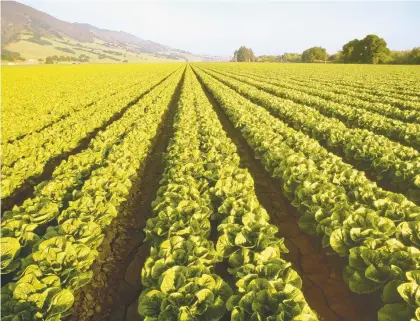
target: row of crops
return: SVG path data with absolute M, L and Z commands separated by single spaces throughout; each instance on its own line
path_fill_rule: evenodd
M 133 182 L 141 178 L 153 149 L 160 137 L 163 119 L 170 108 L 175 108 L 171 138 L 163 158 L 165 167 L 153 205 L 153 213 L 144 226 L 144 238 L 149 250 L 144 266 L 137 273 L 142 276 L 138 300 L 138 316 L 145 320 L 299 320 L 314 321 L 323 319 L 322 311 L 315 310 L 305 296 L 305 278 L 284 258 L 288 250 L 270 214 L 260 203 L 253 178 L 220 120 L 216 109 L 222 112 L 237 130 L 271 178 L 280 183 L 282 194 L 298 212 L 300 230 L 314 238 L 327 253 L 344 259 L 343 278 L 351 291 L 360 295 L 371 293 L 382 300 L 377 315 L 379 321 L 420 321 L 420 91 L 413 78 L 420 79 L 419 72 L 407 67 L 395 71 L 346 66 L 279 66 L 268 64 L 167 64 L 123 67 L 127 74 L 112 69 L 86 70 L 73 78 L 75 87 L 90 83 L 78 98 L 72 87 L 55 74 L 58 83 L 63 82 L 63 93 L 49 96 L 42 89 L 34 95 L 37 103 L 33 113 L 28 112 L 29 105 L 13 86 L 6 88 L 2 161 L 2 199 L 14 205 L 2 212 L 1 234 L 2 316 L 5 320 L 62 320 L 72 313 L 76 292 L 89 285 L 93 277 L 92 265 L 99 259 L 99 251 L 108 227 L 115 221 L 130 196 Z M 15 129 L 16 121 L 27 114 L 28 124 Z M 30 88 L 33 81 L 41 79 L 35 72 L 33 78 L 19 81 Z M 9 77 L 15 77 L 19 70 L 8 69 Z M 24 186 L 32 190 L 28 195 L 21 192 Z M 52 175 L 45 174 L 48 166 L 53 166 Z M 54 86 L 49 77 L 44 86 Z M 97 76 L 105 79 L 100 87 Z M 39 185 L 35 178 L 45 177 Z M 230 276 L 220 273 L 220 266 Z M 115 77 L 104 76 L 105 70 Z M 389 87 L 382 82 L 389 78 Z
M 167 77 L 163 79 L 153 73 L 144 75 L 145 79 L 152 77 L 158 84 L 152 88 L 153 83 L 143 81 L 131 95 L 139 95 L 147 85 L 151 90 L 125 112 L 122 117 L 115 121 L 91 140 L 88 147 L 79 153 L 72 155 L 55 169 L 51 179 L 36 186 L 33 196 L 11 210 L 4 213 L 2 219 L 2 274 L 6 274 L 10 282 L 2 288 L 2 317 L 6 320 L 18 318 L 22 320 L 59 320 L 67 314 L 74 301 L 73 292 L 89 282 L 92 277 L 91 265 L 98 255 L 97 249 L 100 245 L 104 236 L 104 230 L 118 214 L 119 207 L 127 198 L 131 185 L 131 180 L 145 161 L 151 149 L 160 124 L 182 75 L 182 68 L 166 68 Z M 101 110 L 94 114 L 94 118 L 103 116 L 105 112 Z M 124 106 L 114 103 L 106 104 L 115 108 Z
M 1 177 L 2 199 L 9 197 L 32 177 L 40 175 L 49 161 L 55 157 L 72 150 L 77 147 L 81 140 L 108 122 L 111 117 L 122 110 L 127 105 L 134 102 L 138 97 L 147 92 L 162 80 L 162 75 L 167 72 L 168 66 L 161 71 L 158 69 L 147 73 L 140 78 L 136 77 L 131 79 L 129 85 L 123 84 L 127 88 L 111 95 L 107 93 L 109 88 L 104 85 L 102 94 L 107 96 L 80 110 L 72 110 L 72 103 L 66 104 L 60 109 L 63 113 L 69 110 L 68 114 L 56 121 L 48 112 L 41 120 L 48 124 L 38 131 L 36 126 L 17 126 L 8 124 L 9 119 L 14 123 L 17 119 L 7 115 L 8 108 L 6 104 L 5 128 L 25 128 L 28 132 L 19 139 L 3 143 L 3 163 Z M 58 98 L 56 104 L 63 103 Z M 19 111 L 24 113 L 26 108 Z M 7 94 L 5 98 L 7 104 Z

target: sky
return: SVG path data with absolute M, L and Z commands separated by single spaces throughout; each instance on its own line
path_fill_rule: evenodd
M 346 2 L 307 2 L 229 1 L 130 1 L 115 1 L 24 0 L 18 1 L 52 15 L 59 19 L 71 22 L 88 23 L 100 28 L 129 32 L 141 38 L 198 54 L 225 56 L 233 56 L 233 51 L 242 45 L 252 48 L 256 55 L 281 54 L 285 52 L 300 52 L 312 46 L 322 46 L 331 54 L 339 50 L 347 42 L 355 38 L 361 39 L 368 34 L 376 34 L 385 39 L 392 50 L 407 50 L 420 45 L 420 2 L 389 1 L 385 2 L 364 2 L 360 1 Z

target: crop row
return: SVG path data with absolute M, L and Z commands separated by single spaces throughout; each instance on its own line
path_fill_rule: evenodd
M 210 197 L 205 179 L 201 174 L 203 170 L 197 134 L 197 118 L 195 113 L 187 114 L 189 105 L 194 98 L 193 93 L 189 91 L 191 79 L 189 71 L 185 76 L 174 124 L 174 135 L 168 147 L 166 159 L 167 166 L 156 199 L 152 204 L 155 216 L 149 219 L 145 228 L 146 240 L 150 240 L 152 244 L 151 252 L 142 271 L 142 282 L 145 289 L 140 296 L 139 305 L 139 313 L 149 319 L 174 320 L 219 320 L 225 311 L 224 305 L 231 294 L 231 288 L 214 272 L 214 264 L 219 261 L 213 242 L 208 240 L 210 233 L 210 217 L 212 213 Z
M 397 107 L 405 111 L 413 111 L 420 112 L 420 97 L 389 92 L 377 89 L 373 90 L 368 90 L 361 87 L 357 88 L 347 84 L 347 86 L 334 83 L 325 79 L 315 79 L 289 78 L 288 80 L 300 85 L 307 85 L 313 88 L 317 88 L 330 91 L 337 94 L 341 94 L 363 100 L 367 102 L 380 103 L 385 103 Z
M 132 181 L 143 167 L 152 147 L 181 75 L 181 69 L 176 74 L 170 77 L 164 86 L 156 90 L 157 95 L 150 93 L 149 98 L 143 99 L 130 108 L 131 114 L 122 118 L 117 126 L 110 127 L 90 148 L 97 148 L 90 154 L 82 154 L 86 157 L 91 157 L 88 161 L 82 157 L 79 161 L 82 165 L 86 162 L 94 163 L 90 176 L 82 178 L 76 171 L 69 173 L 69 180 L 82 179 L 81 187 L 73 191 L 68 200 L 63 200 L 64 206 L 53 214 L 58 225 L 53 224 L 47 228 L 44 235 L 37 237 L 33 234 L 35 243 L 26 257 L 16 256 L 15 250 L 20 248 L 21 244 L 18 236 L 2 238 L 2 264 L 9 264 L 9 268 L 14 269 L 14 280 L 2 288 L 2 316 L 4 320 L 30 320 L 34 319 L 50 321 L 59 320 L 68 314 L 74 300 L 73 292 L 89 282 L 92 277 L 91 265 L 98 256 L 98 248 L 104 237 L 104 230 L 118 214 L 119 208 L 129 197 Z M 43 191 L 52 197 L 51 202 L 52 208 L 48 207 L 44 210 L 45 217 L 37 217 L 35 220 L 48 218 L 49 210 L 54 209 L 54 196 L 63 197 L 67 191 L 61 187 L 60 180 L 49 187 L 55 189 L 56 193 L 49 189 Z M 21 227 L 26 233 L 26 228 L 30 231 L 34 222 Z M 105 157 L 103 164 L 98 160 L 98 156 Z M 48 186 L 47 182 L 40 190 Z M 29 215 L 23 219 L 32 219 Z M 18 214 L 12 215 L 11 220 Z M 66 179 L 62 177 L 64 185 Z M 100 144 L 106 148 L 101 149 Z
M 139 84 L 99 102 L 93 106 L 83 109 L 60 121 L 40 132 L 36 132 L 26 136 L 20 141 L 7 144 L 3 147 L 3 163 L 1 177 L 1 195 L 2 199 L 8 197 L 31 177 L 34 177 L 42 173 L 46 164 L 55 157 L 72 150 L 87 136 L 105 124 L 112 117 L 138 97 L 148 91 L 161 81 L 165 76 L 160 73 L 145 75 Z
M 299 80 L 306 79 L 312 82 L 317 82 L 335 87 L 338 89 L 349 90 L 355 90 L 359 93 L 363 93 L 371 97 L 378 97 L 378 99 L 385 99 L 389 102 L 403 109 L 412 110 L 418 110 L 417 103 L 420 102 L 420 96 L 417 90 L 408 85 L 404 88 L 398 88 L 386 82 L 380 84 L 367 81 L 350 81 L 339 78 L 323 77 L 318 75 L 315 77 L 293 77 L 293 79 Z M 400 79 L 396 80 L 399 82 Z M 414 101 L 415 105 L 412 104 Z
M 188 69 L 175 123 L 175 132 L 167 156 L 167 165 L 154 207 L 155 216 L 147 221 L 146 236 L 153 242 L 151 253 L 142 272 L 142 282 L 146 288 L 139 298 L 139 313 L 149 319 L 172 320 L 219 320 L 228 308 L 231 313 L 232 320 L 288 320 L 294 319 L 317 320 L 305 301 L 300 290 L 301 279 L 280 256 L 286 250 L 281 240 L 275 236 L 277 229 L 268 223 L 269 217 L 256 198 L 252 178 L 246 170 L 239 168 L 239 158 L 232 143 L 227 137 L 212 107 L 192 72 Z M 233 297 L 231 288 L 218 276 L 214 274 L 214 265 L 224 258 L 229 267 L 229 271 L 237 282 Z M 215 251 L 213 242 L 208 241 L 212 219 L 217 220 L 219 235 Z
M 159 66 L 142 65 L 132 66 L 114 66 L 110 65 L 94 66 L 50 66 L 46 68 L 39 66 L 31 67 L 30 73 L 26 67 L 9 67 L 3 68 L 2 79 L 2 135 L 1 140 L 3 144 L 15 141 L 33 132 L 40 131 L 72 113 L 95 104 L 100 100 L 105 99 L 134 85 L 143 77 L 153 73 L 166 73 L 178 67 L 163 64 Z
M 419 283 L 418 272 L 420 260 L 419 241 L 420 224 L 419 219 L 420 209 L 402 196 L 381 190 L 367 180 L 364 174 L 343 163 L 339 158 L 329 153 L 316 142 L 270 115 L 264 108 L 256 105 L 202 71 L 196 67 L 199 77 L 217 100 L 235 126 L 241 130 L 248 143 L 254 150 L 272 176 L 281 179 L 284 193 L 301 214 L 299 225 L 307 233 L 321 236 L 324 247 L 331 247 L 336 253 L 349 259 L 345 275 L 352 292 L 363 293 L 382 290 L 385 306 L 378 313 L 380 321 L 391 320 L 409 320 L 414 317 L 419 304 L 417 296 Z
M 52 125 L 39 132 L 35 131 L 29 134 L 17 141 L 3 144 L 4 150 L 2 154 L 2 164 L 11 167 L 19 159 L 29 157 L 38 149 L 47 144 L 51 144 L 52 140 L 50 136 L 60 134 L 66 127 L 70 127 L 70 128 L 82 120 L 90 117 L 98 111 L 96 106 L 93 105 L 74 112 L 64 119 L 63 120 Z M 164 78 L 169 73 L 159 73 L 157 77 L 151 74 L 147 75 L 144 75 L 144 79 L 137 79 L 137 83 L 132 83 L 128 88 L 132 87 L 133 92 L 140 92 L 147 82 Z M 117 98 L 123 96 L 121 93 L 126 91 L 122 90 L 123 91 L 116 92 Z M 132 96 L 132 92 L 128 92 L 128 96 Z M 140 83 L 139 87 L 135 86 Z M 97 105 L 99 101 L 95 102 Z M 29 146 L 33 148 L 28 148 Z
M 420 79 L 418 73 L 415 69 L 408 66 L 400 66 L 396 68 L 391 66 L 384 66 L 340 65 L 313 65 L 279 64 L 235 64 L 235 69 L 245 71 L 254 71 L 263 73 L 269 78 L 281 75 L 283 79 L 300 80 L 304 79 L 313 82 L 326 83 L 343 88 L 352 89 L 358 92 L 363 92 L 374 96 L 398 98 L 403 104 L 406 100 L 409 104 L 420 100 L 418 81 Z M 405 109 L 413 109 L 409 106 L 400 108 Z M 233 64 L 224 64 L 226 67 L 233 66 Z
M 131 131 L 144 116 L 148 107 L 159 100 L 161 94 L 172 81 L 168 79 L 144 96 L 140 104 L 128 110 L 121 119 L 114 122 L 94 138 L 87 149 L 70 157 L 67 161 L 63 161 L 55 170 L 51 180 L 43 182 L 36 187 L 34 197 L 25 200 L 22 205 L 16 206 L 11 210 L 4 213 L 1 224 L 3 237 L 7 237 L 8 243 L 15 244 L 11 257 L 17 259 L 17 255 L 29 249 L 39 240 L 39 236 L 32 231 L 41 231 L 61 213 L 68 204 L 72 197 L 89 177 L 93 170 L 105 166 L 108 156 L 114 145 L 122 142 L 127 134 Z M 3 274 L 12 272 L 16 267 L 16 261 L 12 260 L 3 263 L 2 270 Z
M 394 119 L 400 120 L 406 122 L 420 123 L 420 103 L 410 110 L 404 110 L 389 104 L 386 99 L 383 98 L 377 101 L 372 101 L 374 98 L 370 101 L 365 101 L 354 96 L 358 92 L 354 90 L 331 89 L 327 86 L 311 82 L 310 83 L 294 82 L 289 79 L 285 80 L 279 76 L 275 77 L 267 77 L 264 73 L 239 71 L 232 69 L 219 69 L 236 76 L 242 76 L 249 80 L 254 80 L 263 83 L 268 84 L 287 89 L 296 90 L 310 95 L 319 97 L 328 101 L 351 106 L 358 109 L 370 111 Z
M 394 142 L 381 135 L 376 135 L 369 131 L 364 129 L 346 127 L 340 120 L 324 116 L 318 110 L 285 99 L 281 99 L 257 88 L 229 77 L 207 71 L 211 75 L 255 103 L 261 105 L 290 126 L 319 141 L 331 149 L 338 149 L 346 160 L 356 164 L 361 168 L 375 174 L 376 179 L 381 180 L 387 183 L 391 182 L 396 188 L 414 200 L 420 200 L 420 154 L 414 149 Z M 258 87 L 263 87 L 263 84 L 258 83 Z
M 156 75 L 150 74 L 144 74 L 142 78 L 132 79 L 130 83 L 125 83 L 125 86 L 109 88 L 105 86 L 100 89 L 109 91 L 87 106 L 83 106 L 77 105 L 78 109 L 75 108 L 68 113 L 40 130 L 34 130 L 17 140 L 3 143 L 2 164 L 10 167 L 20 158 L 30 156 L 34 149 L 38 149 L 51 142 L 51 138 L 49 137 L 52 133 L 59 134 L 61 129 L 65 128 L 64 123 L 69 126 L 77 125 L 78 120 L 89 116 L 97 111 L 95 105 L 99 104 L 113 96 L 121 96 L 121 93 L 129 89 L 142 88 L 142 84 L 147 83 L 147 80 L 152 81 L 156 79 L 162 79 L 168 75 L 170 71 L 157 72 Z M 44 115 L 43 117 L 39 117 L 41 121 L 53 115 L 60 115 L 60 108 L 56 108 L 54 111 Z M 31 146 L 33 149 L 29 149 L 25 146 Z
M 409 66 L 400 66 L 396 68 L 391 66 L 372 66 L 372 68 L 359 65 L 342 65 L 335 67 L 331 64 L 329 67 L 325 66 L 317 68 L 304 68 L 293 73 L 293 76 L 297 76 L 314 80 L 320 79 L 326 81 L 332 82 L 334 84 L 341 84 L 351 88 L 371 91 L 373 94 L 382 93 L 403 99 L 410 98 L 419 98 L 419 90 L 420 88 L 418 84 L 419 76 L 417 71 Z
M 382 73 L 381 67 L 377 68 L 373 71 L 368 68 L 358 68 L 355 66 L 325 66 L 316 68 L 313 65 L 308 68 L 290 66 L 290 70 L 286 65 L 254 65 L 234 66 L 226 64 L 222 69 L 240 71 L 244 74 L 251 73 L 255 75 L 262 74 L 268 79 L 284 80 L 292 83 L 301 84 L 305 84 L 310 87 L 318 88 L 372 102 L 386 103 L 404 110 L 415 110 L 419 111 L 420 96 L 413 85 L 417 76 L 410 67 L 398 74 L 390 73 L 391 68 L 385 66 Z M 411 79 L 411 82 L 406 80 Z
M 394 140 L 411 147 L 420 149 L 420 124 L 408 123 L 393 119 L 365 110 L 357 109 L 346 105 L 333 102 L 320 98 L 312 96 L 298 90 L 280 88 L 266 83 L 262 84 L 247 77 L 235 76 L 230 76 L 233 78 L 251 85 L 282 98 L 291 100 L 298 103 L 315 108 L 321 113 L 329 117 L 334 117 L 339 119 L 345 124 L 350 127 L 361 128 L 366 129 Z
M 232 315 L 233 320 L 261 319 L 266 320 L 291 319 L 313 321 L 318 319 L 308 305 L 301 291 L 302 281 L 296 272 L 291 268 L 291 264 L 281 259 L 281 253 L 287 251 L 282 239 L 276 238 L 277 228 L 269 223 L 269 216 L 259 203 L 255 193 L 252 177 L 247 170 L 240 167 L 234 144 L 228 139 L 218 119 L 216 114 L 194 76 L 195 82 L 196 102 L 196 109 L 201 121 L 201 139 L 203 143 L 205 160 L 210 161 L 210 167 L 214 166 L 217 181 L 211 190 L 218 205 L 217 212 L 222 220 L 218 227 L 219 236 L 216 248 L 224 257 L 224 261 L 229 266 L 228 271 L 235 279 L 237 288 L 234 295 L 228 302 L 227 306 Z

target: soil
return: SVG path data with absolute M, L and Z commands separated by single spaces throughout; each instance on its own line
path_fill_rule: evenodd
M 303 280 L 303 293 L 308 303 L 323 321 L 377 321 L 377 312 L 381 306 L 381 300 L 378 294 L 361 295 L 351 292 L 341 275 L 346 262 L 336 255 L 327 255 L 326 251 L 322 248 L 320 239 L 303 233 L 298 226 L 299 215 L 295 209 L 282 193 L 281 182 L 272 178 L 260 161 L 256 159 L 253 151 L 249 146 L 239 130 L 234 127 L 221 107 L 202 83 L 202 87 L 217 113 L 222 124 L 229 137 L 236 146 L 241 160 L 241 167 L 247 168 L 254 180 L 256 194 L 260 203 L 270 215 L 272 224 L 276 225 L 279 229 L 278 236 L 285 238 L 285 244 L 290 252 L 284 255 L 284 259 L 292 263 L 292 267 L 296 270 Z
M 401 193 L 411 201 L 420 207 L 420 200 L 417 192 L 414 186 L 407 187 L 400 184 L 398 185 L 392 183 L 390 178 L 384 177 L 379 179 L 378 177 L 373 169 L 366 168 L 363 162 L 359 162 L 346 156 L 343 149 L 338 146 L 334 147 L 330 146 L 324 141 L 318 139 L 309 133 L 306 133 L 307 136 L 319 142 L 322 147 L 323 147 L 328 151 L 342 158 L 343 162 L 349 164 L 358 170 L 363 172 L 369 180 L 376 183 L 379 188 L 395 193 Z M 300 131 L 300 129 L 291 121 L 283 119 L 269 109 L 266 110 L 274 117 L 280 120 L 296 130 Z M 283 98 L 280 94 L 276 94 L 264 88 L 264 86 L 256 86 L 248 82 L 247 85 L 251 86 L 281 99 Z M 250 100 L 255 104 L 265 108 L 259 102 L 248 95 L 240 93 L 230 86 L 232 90 Z M 359 125 L 355 123 L 351 123 L 340 120 L 349 128 L 359 128 Z M 332 116 L 328 115 L 321 111 L 315 106 L 310 106 L 328 118 L 333 118 Z M 230 77 L 237 80 L 234 75 L 229 74 L 224 76 Z M 294 100 L 295 103 L 301 104 L 298 100 Z M 404 141 L 399 144 L 405 145 Z
M 119 215 L 107 229 L 105 238 L 99 249 L 100 255 L 92 267 L 94 278 L 92 283 L 78 291 L 69 321 L 100 321 L 104 320 L 117 321 L 128 320 L 132 321 L 141 320 L 137 312 L 137 301 L 142 289 L 141 280 L 141 273 L 144 263 L 150 252 L 150 244 L 143 242 L 145 235 L 143 231 L 148 218 L 153 215 L 151 204 L 155 198 L 164 169 L 164 161 L 163 157 L 173 132 L 173 121 L 176 111 L 177 103 L 184 78 L 182 78 L 175 91 L 159 132 L 155 135 L 155 144 L 149 158 L 143 167 L 139 169 L 130 194 L 129 201 L 122 205 Z
M 173 120 L 183 80 L 181 80 L 171 102 L 160 132 L 156 136 L 156 144 L 145 166 L 140 170 L 134 183 L 130 199 L 124 206 L 120 214 L 106 231 L 106 237 L 99 250 L 100 256 L 93 266 L 94 280 L 91 284 L 81 289 L 77 294 L 72 314 L 68 321 L 139 321 L 143 319 L 137 314 L 137 301 L 142 289 L 141 280 L 141 271 L 145 261 L 150 253 L 150 244 L 143 242 L 145 236 L 143 232 L 147 219 L 153 215 L 151 203 L 155 198 L 164 169 L 163 154 L 173 133 Z M 379 294 L 359 295 L 351 292 L 341 276 L 346 262 L 336 255 L 328 255 L 321 245 L 321 240 L 301 232 L 298 225 L 299 214 L 282 193 L 281 182 L 272 178 L 254 154 L 239 130 L 234 127 L 216 101 L 202 83 L 204 91 L 212 104 L 227 134 L 236 146 L 241 160 L 241 167 L 248 169 L 254 180 L 256 194 L 259 201 L 271 216 L 271 223 L 279 228 L 279 237 L 283 237 L 290 252 L 284 255 L 284 259 L 289 261 L 302 278 L 303 286 L 302 290 L 308 303 L 322 321 L 377 321 L 376 314 L 381 305 Z M 234 280 L 227 271 L 227 265 L 223 262 L 216 265 L 216 272 L 233 286 Z M 215 241 L 217 237 L 215 233 L 217 223 L 212 221 L 212 233 L 210 238 Z M 230 321 L 230 315 L 226 314 L 221 321 Z

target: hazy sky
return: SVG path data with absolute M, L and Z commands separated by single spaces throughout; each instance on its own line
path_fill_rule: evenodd
M 66 21 L 88 23 L 101 28 L 125 31 L 146 39 L 198 54 L 205 54 L 230 56 L 237 47 L 244 45 L 252 48 L 257 55 L 268 54 L 279 54 L 285 52 L 300 52 L 312 46 L 321 46 L 326 48 L 329 53 L 333 53 L 340 49 L 344 43 L 355 38 L 361 38 L 370 33 L 377 34 L 387 40 L 389 49 L 402 50 L 420 46 L 420 2 L 313 2 L 277 2 L 255 1 L 144 1 L 56 1 L 23 0 L 24 3 Z

